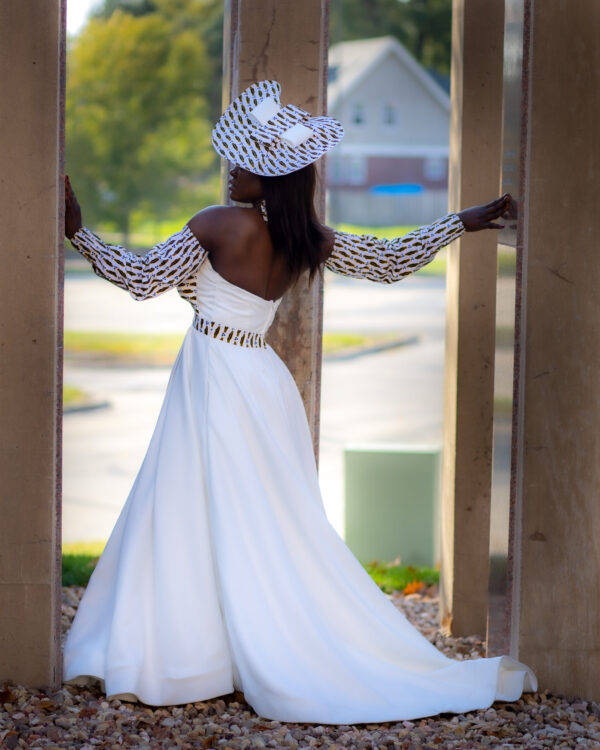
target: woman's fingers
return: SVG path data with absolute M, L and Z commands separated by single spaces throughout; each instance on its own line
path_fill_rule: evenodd
M 484 229 L 503 229 L 503 225 L 495 223 L 493 220 L 509 213 L 515 203 L 510 194 L 507 193 L 488 203 L 463 210 L 458 214 L 465 227 L 466 231 L 478 231 Z
M 510 200 L 510 194 L 506 194 L 486 205 L 489 210 L 495 210 L 507 206 Z
M 495 201 L 491 204 L 487 204 L 489 205 L 485 213 L 485 216 L 490 219 L 505 215 L 509 212 L 509 199 L 505 199 L 503 198 L 501 202 Z

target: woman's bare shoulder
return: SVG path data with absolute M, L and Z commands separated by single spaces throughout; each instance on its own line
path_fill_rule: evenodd
M 233 233 L 237 235 L 249 233 L 257 225 L 256 212 L 251 209 L 233 206 L 213 205 L 198 212 L 189 220 L 188 225 L 201 244 L 208 248 L 222 240 L 224 236 Z
M 221 205 L 214 205 L 205 208 L 198 212 L 188 221 L 188 225 L 192 231 L 197 236 L 224 222 L 231 213 L 233 207 Z
M 322 228 L 324 235 L 324 240 L 322 248 L 323 249 L 322 258 L 322 262 L 325 262 L 329 257 L 333 251 L 335 242 L 335 230 L 323 224 Z

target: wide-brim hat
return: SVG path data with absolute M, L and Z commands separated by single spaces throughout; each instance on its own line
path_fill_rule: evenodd
M 264 176 L 284 175 L 300 169 L 317 160 L 337 144 L 344 135 L 343 125 L 333 118 L 325 116 L 316 117 L 293 105 L 280 106 L 281 85 L 274 80 L 264 80 L 251 85 L 232 102 L 214 127 L 212 134 L 212 142 L 216 150 L 222 157 L 252 173 Z

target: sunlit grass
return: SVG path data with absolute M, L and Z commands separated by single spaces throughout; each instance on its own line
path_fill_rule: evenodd
M 104 332 L 65 331 L 64 336 L 64 349 L 66 357 L 83 356 L 89 359 L 108 360 L 119 363 L 162 365 L 171 365 L 183 341 L 184 333 L 154 334 L 139 334 Z
M 404 590 L 408 585 L 416 581 L 421 582 L 426 585 L 439 584 L 439 571 L 437 568 L 400 565 L 376 561 L 368 563 L 364 564 L 366 570 L 381 589 L 387 593 Z
M 67 586 L 73 585 L 86 586 L 93 571 L 106 545 L 106 540 L 62 543 L 62 585 Z M 387 593 L 404 590 L 408 585 L 417 581 L 429 585 L 439 583 L 439 570 L 435 568 L 389 564 L 382 562 L 376 561 L 364 565 L 366 570 L 381 589 Z
M 80 586 L 86 586 L 106 543 L 106 539 L 98 541 L 93 541 L 69 543 L 63 543 L 62 548 L 62 585 L 67 586 L 75 585 Z
M 333 229 L 353 234 L 366 234 L 373 235 L 379 238 L 385 238 L 390 239 L 402 236 L 419 227 L 415 225 L 378 226 L 376 227 L 342 223 L 333 225 Z
M 73 406 L 85 403 L 89 400 L 89 394 L 77 387 L 66 384 L 63 387 L 63 407 Z
M 174 361 L 183 339 L 184 333 L 166 334 L 138 334 L 103 332 L 65 331 L 64 338 L 65 354 L 67 358 L 84 357 L 88 360 L 119 364 L 146 365 L 170 365 Z M 323 356 L 384 344 L 397 339 L 398 335 L 393 333 L 373 334 L 364 334 L 349 332 L 326 332 L 323 336 Z

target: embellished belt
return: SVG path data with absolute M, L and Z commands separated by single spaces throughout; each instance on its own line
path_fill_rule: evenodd
M 236 345 L 254 348 L 268 348 L 262 333 L 247 331 L 204 319 L 196 314 L 193 321 L 194 328 L 200 332 L 210 337 Z

